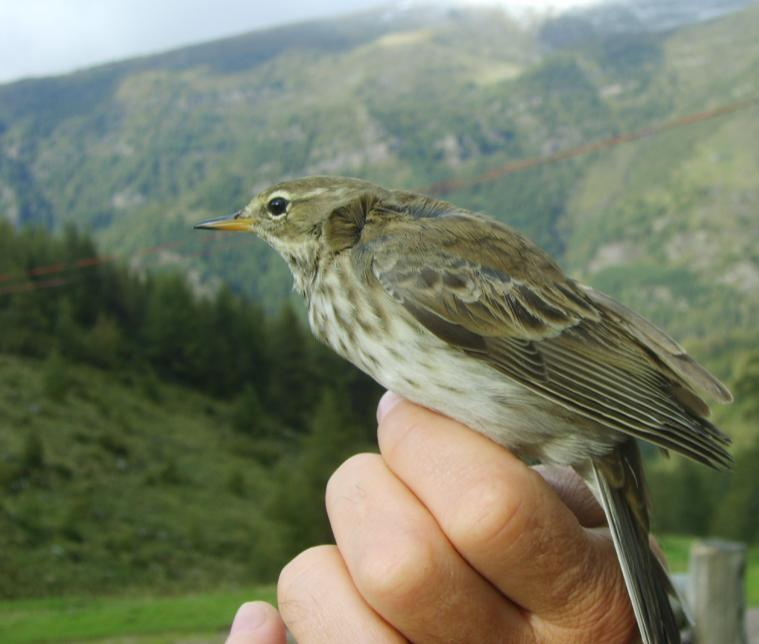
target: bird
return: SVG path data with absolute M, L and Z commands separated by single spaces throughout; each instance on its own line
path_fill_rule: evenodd
M 196 224 L 199 229 L 254 232 L 282 256 L 292 272 L 295 290 L 304 297 L 312 334 L 390 391 L 458 421 L 498 443 L 527 461 L 572 467 L 583 477 L 603 507 L 643 643 L 674 644 L 682 641 L 675 613 L 679 601 L 662 564 L 649 547 L 650 509 L 638 439 L 720 470 L 730 467 L 729 438 L 706 418 L 710 412 L 705 398 L 724 404 L 732 401 L 731 392 L 660 328 L 605 294 L 568 277 L 547 253 L 520 233 L 497 220 L 424 194 L 385 188 L 357 178 L 316 176 L 284 181 L 262 191 L 237 213 Z

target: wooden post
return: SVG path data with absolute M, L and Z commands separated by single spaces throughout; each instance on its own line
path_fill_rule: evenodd
M 695 623 L 695 644 L 747 644 L 745 608 L 745 586 L 746 548 L 744 544 L 718 540 L 695 541 L 691 549 L 690 560 L 688 594 L 687 600 Z

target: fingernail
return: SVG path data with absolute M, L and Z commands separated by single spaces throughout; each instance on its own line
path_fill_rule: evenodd
M 242 605 L 238 610 L 234 618 L 230 631 L 230 635 L 235 634 L 254 632 L 266 623 L 269 615 L 269 606 L 263 602 L 249 602 Z
M 377 422 L 380 423 L 393 408 L 399 403 L 403 401 L 403 398 L 391 391 L 387 391 L 379 401 L 377 409 Z

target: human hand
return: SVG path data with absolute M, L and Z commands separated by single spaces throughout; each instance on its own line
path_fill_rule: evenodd
M 265 602 L 256 601 L 243 604 L 236 613 L 226 644 L 285 644 L 286 640 L 285 625 L 275 608 Z
M 300 644 L 336 642 L 528 642 L 618 644 L 629 642 L 636 636 L 636 626 L 612 544 L 601 511 L 583 482 L 571 470 L 559 468 L 530 468 L 495 443 L 449 419 L 387 394 L 378 409 L 380 455 L 364 454 L 352 457 L 337 470 L 327 486 L 327 508 L 337 545 L 310 548 L 287 565 L 279 578 L 278 597 L 282 618 Z M 280 644 L 283 639 L 234 639 L 235 644 Z

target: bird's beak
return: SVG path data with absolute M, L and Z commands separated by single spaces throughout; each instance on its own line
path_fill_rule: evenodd
M 231 215 L 216 218 L 199 223 L 194 226 L 195 229 L 202 229 L 228 231 L 252 231 L 252 219 L 241 210 Z

